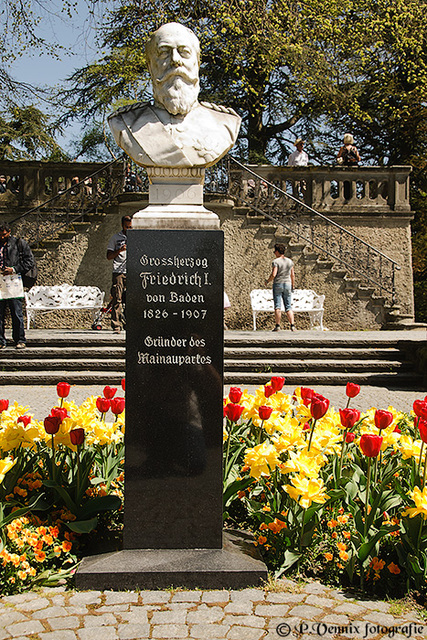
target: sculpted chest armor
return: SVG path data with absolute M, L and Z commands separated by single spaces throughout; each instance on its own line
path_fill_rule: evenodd
M 231 109 L 201 102 L 185 116 L 174 116 L 164 109 L 147 103 L 139 103 L 116 111 L 109 118 L 109 124 L 118 145 L 139 165 L 147 167 L 153 166 L 174 167 L 206 167 L 215 164 L 234 144 L 238 134 L 241 118 Z

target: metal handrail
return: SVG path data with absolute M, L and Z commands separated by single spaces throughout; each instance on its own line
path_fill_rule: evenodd
M 290 227 L 278 217 L 270 214 L 256 206 L 245 198 L 238 196 L 238 198 L 243 204 L 257 213 L 280 225 L 296 236 L 339 263 L 346 268 L 380 289 L 380 293 L 384 292 L 391 295 L 393 305 L 396 301 L 395 276 L 395 270 L 400 270 L 401 268 L 397 262 L 382 252 L 326 216 L 317 211 L 307 204 L 264 178 L 248 167 L 237 160 L 232 156 L 228 154 L 228 160 L 233 162 L 241 169 L 258 179 L 271 188 L 299 206 L 309 211 L 312 216 L 316 216 L 328 225 L 331 225 L 338 230 L 341 235 L 345 235 L 353 241 L 354 246 L 356 242 L 362 244 L 367 250 L 369 258 L 377 256 L 379 261 L 379 271 L 380 281 L 374 279 L 368 274 L 342 258 L 316 242 L 311 238 Z M 382 262 L 383 260 L 391 266 L 391 286 L 389 289 L 381 280 Z M 311 225 L 312 233 L 313 236 L 313 225 Z M 230 183 L 229 185 L 229 195 L 230 193 Z

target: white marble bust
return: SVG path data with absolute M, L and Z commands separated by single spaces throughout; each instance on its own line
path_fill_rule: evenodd
M 109 116 L 109 124 L 118 145 L 139 165 L 146 167 L 207 167 L 214 164 L 227 153 L 234 144 L 240 127 L 241 119 L 232 109 L 198 101 L 199 83 L 200 50 L 198 38 L 192 31 L 177 23 L 167 23 L 152 34 L 146 45 L 147 62 L 152 80 L 154 103 L 137 103 L 120 109 Z

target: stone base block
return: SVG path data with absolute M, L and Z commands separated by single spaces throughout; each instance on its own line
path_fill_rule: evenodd
M 213 589 L 229 588 L 236 589 L 258 585 L 267 578 L 267 568 L 260 558 L 258 551 L 247 534 L 239 532 L 224 532 L 224 543 L 222 549 L 144 550 L 125 550 L 84 558 L 76 574 L 76 587 L 80 589 L 112 590 L 147 589 L 164 589 L 170 587 Z

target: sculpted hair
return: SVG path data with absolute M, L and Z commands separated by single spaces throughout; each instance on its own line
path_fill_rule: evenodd
M 285 251 L 285 245 L 280 243 L 274 245 L 274 251 L 276 251 L 283 255 L 284 255 Z
M 196 52 L 197 58 L 200 66 L 200 45 L 199 40 L 193 31 L 183 25 L 179 23 L 168 23 L 161 26 L 160 28 L 153 32 L 147 41 L 145 46 L 145 50 L 147 62 L 148 67 L 151 73 L 151 60 L 156 54 L 156 39 L 159 34 L 163 29 L 171 27 L 178 28 L 185 33 L 186 36 L 190 39 L 190 43 Z

